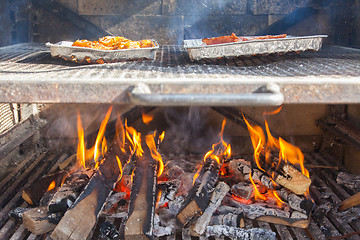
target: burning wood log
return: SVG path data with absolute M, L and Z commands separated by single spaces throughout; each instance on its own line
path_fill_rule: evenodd
M 338 184 L 343 185 L 349 189 L 360 190 L 360 175 L 357 175 L 344 172 L 340 172 L 338 175 L 336 180 Z
M 91 178 L 89 182 L 70 209 L 66 212 L 64 216 L 56 227 L 51 235 L 52 239 L 83 239 L 85 240 L 94 226 L 106 200 L 111 193 L 120 175 L 120 170 L 118 164 L 118 158 L 123 166 L 130 159 L 130 155 L 122 152 L 119 147 L 116 140 L 112 145 L 98 170 Z
M 280 163 L 280 166 L 277 166 L 277 170 L 272 170 L 274 169 L 269 170 L 269 173 L 271 173 L 276 183 L 290 190 L 296 194 L 300 195 L 304 194 L 311 184 L 311 179 L 307 177 L 290 164 L 286 163 Z
M 147 239 L 153 237 L 153 232 L 155 208 L 156 192 L 156 166 L 154 161 L 149 154 L 146 156 L 137 156 L 135 169 L 133 175 L 133 183 L 131 191 L 129 206 L 128 217 L 125 224 L 122 228 L 122 234 L 124 235 L 124 239 Z
M 232 239 L 254 240 L 275 240 L 277 235 L 273 232 L 269 230 L 260 228 L 254 228 L 246 230 L 242 228 L 230 227 L 231 226 L 221 225 L 215 225 L 213 226 L 208 226 L 206 230 L 206 236 L 210 237 L 211 236 L 221 237 L 222 236 L 228 237 Z
M 360 204 L 360 192 L 359 192 L 355 194 L 346 199 L 340 203 L 340 207 L 339 209 L 340 211 L 344 211 L 352 207 L 356 206 Z
M 157 187 L 159 192 L 160 192 L 160 196 L 157 205 L 161 207 L 162 206 L 170 201 L 172 201 L 174 200 L 179 188 L 181 184 L 181 181 L 176 179 L 175 180 L 164 182 L 159 183 Z
M 37 181 L 35 183 L 28 187 L 23 190 L 22 194 L 22 198 L 28 203 L 33 206 L 39 206 L 44 193 L 53 189 L 60 187 L 64 180 L 68 174 L 69 173 L 65 171 L 61 171 L 56 173 L 45 176 Z
M 67 177 L 64 183 L 60 188 L 53 196 L 48 205 L 48 211 L 53 213 L 56 212 L 63 212 L 63 213 L 70 207 L 71 207 L 89 180 L 89 176 L 86 173 L 82 172 L 76 172 L 78 173 L 74 173 Z
M 46 207 L 44 206 L 45 207 L 40 207 L 34 208 L 28 211 L 24 212 L 23 217 L 23 223 L 26 228 L 31 232 L 37 235 L 41 234 L 46 233 L 53 230 L 56 226 L 56 225 L 60 220 L 63 214 L 61 213 L 48 213 Z
M 218 179 L 219 171 L 220 167 L 216 160 L 211 159 L 204 164 L 201 169 L 198 177 L 195 182 L 178 214 L 176 218 L 182 226 L 186 226 L 193 221 L 203 213 L 208 205 L 210 200 L 211 193 Z
M 243 212 L 239 213 L 241 214 L 236 214 L 230 213 L 217 215 L 213 216 L 209 224 L 210 225 L 224 225 L 233 227 L 237 227 L 244 228 L 245 226 L 245 217 Z
M 205 210 L 203 214 L 199 217 L 195 224 L 192 228 L 193 233 L 198 236 L 203 235 L 211 219 L 213 214 L 220 205 L 223 199 L 227 193 L 230 189 L 230 188 L 227 184 L 223 182 L 219 182 L 217 186 L 215 188 L 211 196 L 209 205 L 208 206 Z
M 311 214 L 310 213 L 313 209 L 315 205 L 313 201 L 309 199 L 304 196 L 300 196 L 290 192 L 286 189 L 284 188 L 279 191 L 277 191 L 279 195 L 282 199 L 288 203 L 291 208 L 307 215 Z

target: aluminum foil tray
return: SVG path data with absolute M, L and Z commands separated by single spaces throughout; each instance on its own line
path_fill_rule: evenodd
M 295 36 L 288 36 L 284 38 L 272 39 L 251 40 L 247 41 L 212 45 L 207 45 L 200 39 L 184 40 L 184 47 L 188 52 L 191 60 L 198 60 L 206 58 L 234 57 L 243 56 L 248 56 L 260 54 L 282 53 L 302 51 L 310 50 L 317 51 L 321 48 L 323 38 L 327 38 L 327 35 L 316 35 L 312 36 L 303 36 L 299 37 Z
M 82 47 L 78 47 L 72 46 L 73 42 L 67 41 L 62 41 L 55 44 L 50 43 L 46 43 L 46 47 L 50 47 L 51 55 L 53 57 L 60 57 L 66 60 L 78 62 L 83 63 L 95 63 L 114 62 L 130 60 L 140 60 L 145 59 L 154 60 L 155 58 L 156 52 L 159 47 L 158 43 L 154 40 L 151 40 L 155 43 L 155 47 L 146 48 L 130 49 L 108 50 L 101 50 Z

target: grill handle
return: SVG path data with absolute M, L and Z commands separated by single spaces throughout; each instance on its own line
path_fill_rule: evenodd
M 145 84 L 141 83 L 129 91 L 129 98 L 130 102 L 136 105 L 147 106 L 277 106 L 282 105 L 284 101 L 284 97 L 278 85 L 274 83 L 270 83 L 262 86 L 253 93 L 231 94 L 152 94 L 149 87 Z

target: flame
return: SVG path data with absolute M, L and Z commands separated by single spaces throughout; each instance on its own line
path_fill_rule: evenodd
M 115 124 L 116 136 L 119 146 L 122 152 L 125 153 L 125 132 L 124 127 L 121 120 L 119 113 L 117 116 L 117 120 Z
M 129 127 L 127 124 L 127 120 L 125 120 L 126 137 L 130 142 L 131 143 L 130 150 L 131 152 L 136 154 L 136 156 L 141 157 L 144 151 L 143 150 L 141 144 L 141 133 L 136 131 L 133 127 Z
M 97 168 L 99 164 L 98 159 L 100 157 L 99 146 L 103 138 L 105 132 L 106 126 L 110 116 L 112 110 L 112 106 L 111 105 L 107 112 L 105 117 L 100 126 L 97 137 L 95 142 L 94 149 L 94 162 L 96 163 L 96 167 L 94 168 Z
M 261 127 L 256 125 L 251 125 L 243 114 L 243 118 L 248 128 L 250 136 L 254 150 L 254 159 L 258 168 L 263 171 L 266 172 L 262 167 L 260 163 L 260 157 L 261 155 L 265 156 L 266 163 L 271 165 L 271 167 L 279 167 L 281 162 L 284 161 L 285 163 L 289 162 L 294 165 L 300 166 L 301 172 L 303 174 L 309 178 L 309 174 L 308 170 L 304 166 L 304 156 L 299 147 L 293 145 L 289 143 L 280 137 L 276 138 L 271 134 L 270 130 L 269 125 L 265 118 L 265 127 L 266 131 L 267 141 L 266 140 L 265 135 Z M 273 151 L 279 151 L 279 161 L 276 163 L 271 160 Z M 281 112 L 282 106 L 274 111 L 270 112 L 266 112 L 262 115 L 272 115 Z M 309 190 L 306 191 L 305 196 L 309 197 Z M 275 192 L 274 197 L 278 198 Z
M 281 208 L 284 203 L 284 200 L 283 202 L 277 193 L 276 190 L 273 190 L 272 193 L 275 197 L 277 200 L 277 202 L 276 202 L 279 207 Z
M 160 142 L 162 142 L 164 139 L 165 135 L 165 131 L 163 131 L 159 137 Z
M 146 143 L 149 148 L 150 152 L 152 157 L 159 162 L 158 172 L 157 174 L 158 178 L 162 173 L 164 168 L 164 166 L 161 155 L 159 153 L 156 148 L 154 137 L 153 135 L 147 135 L 145 138 Z
M 250 134 L 251 140 L 254 150 L 254 159 L 259 169 L 265 172 L 265 170 L 261 167 L 260 162 L 260 156 L 264 149 L 265 141 L 265 135 L 261 127 L 256 125 L 251 125 L 247 120 L 243 114 L 243 118 L 247 126 L 248 130 Z
M 50 184 L 47 190 L 47 192 L 50 191 L 55 188 L 56 184 L 54 180 L 50 183 Z
M 119 168 L 120 172 L 119 179 L 123 178 L 122 177 L 123 172 L 122 169 L 122 165 L 120 160 L 118 156 L 116 156 L 116 158 Z
M 220 165 L 222 164 L 224 159 L 230 158 L 231 154 L 231 145 L 226 143 L 223 139 L 223 136 L 224 128 L 226 124 L 226 120 L 224 119 L 222 122 L 222 128 L 219 135 L 221 140 L 219 142 L 212 145 L 212 149 L 205 154 L 203 158 L 204 163 L 205 162 L 209 159 L 213 159 L 214 160 Z
M 78 111 L 77 123 L 78 135 L 78 139 L 77 156 L 76 167 L 85 169 L 86 168 L 85 163 L 85 145 L 84 136 L 84 132 L 81 120 L 80 114 Z
M 263 116 L 270 115 L 274 115 L 279 113 L 282 109 L 283 105 L 282 105 L 273 111 L 269 112 L 265 111 L 263 114 Z
M 148 124 L 153 120 L 153 116 L 145 113 L 143 111 L 142 113 L 142 119 L 145 124 Z
M 195 174 L 193 178 L 193 181 L 192 185 L 194 185 L 197 178 L 199 177 L 201 169 L 201 165 L 200 167 L 196 173 Z
M 255 184 L 252 178 L 251 173 L 250 171 L 249 175 L 249 179 L 251 182 L 254 188 L 254 199 L 255 201 L 259 199 L 262 200 L 266 201 L 266 197 L 260 193 Z

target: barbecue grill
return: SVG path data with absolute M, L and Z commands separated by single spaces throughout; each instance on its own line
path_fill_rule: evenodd
M 55 172 L 58 166 L 75 159 L 76 134 L 76 108 L 81 108 L 88 116 L 102 115 L 109 105 L 114 105 L 120 114 L 136 124 L 142 112 L 159 111 L 170 109 L 205 109 L 209 119 L 228 118 L 230 125 L 229 136 L 238 154 L 249 154 L 251 148 L 245 124 L 242 119 L 241 112 L 261 123 L 263 109 L 283 105 L 281 116 L 270 122 L 276 134 L 296 143 L 305 153 L 306 164 L 314 167 L 309 169 L 312 182 L 310 193 L 315 203 L 319 206 L 325 201 L 337 206 L 340 202 L 355 194 L 356 190 L 339 184 L 336 180 L 338 173 L 358 169 L 359 136 L 360 50 L 351 46 L 336 45 L 345 35 L 346 28 L 334 27 L 340 33 L 310 31 L 311 34 L 328 34 L 329 38 L 319 51 L 271 53 L 232 57 L 192 58 L 182 40 L 176 38 L 182 34 L 188 39 L 224 35 L 226 30 L 212 31 L 205 36 L 199 26 L 205 23 L 195 17 L 185 20 L 176 14 L 187 16 L 187 8 L 179 3 L 174 7 L 170 1 L 165 1 L 160 9 L 157 1 L 151 9 L 141 6 L 140 10 L 134 5 L 129 11 L 138 19 L 143 19 L 136 12 L 158 15 L 158 11 L 167 16 L 165 22 L 169 22 L 168 15 L 175 14 L 175 19 L 184 21 L 185 29 L 180 35 L 177 30 L 166 36 L 148 36 L 158 41 L 159 47 L 150 60 L 141 59 L 102 64 L 85 64 L 53 57 L 44 42 L 68 40 L 59 33 L 61 39 L 54 39 L 56 34 L 44 36 L 43 24 L 36 17 L 57 21 L 43 13 L 44 9 L 82 29 L 88 29 L 88 38 L 103 36 L 108 32 L 98 27 L 108 24 L 112 19 L 99 20 L 91 15 L 99 9 L 98 3 L 88 6 L 79 0 L 77 8 L 67 1 L 48 2 L 41 0 L 34 0 L 33 20 L 19 17 L 26 11 L 17 10 L 16 28 L 25 22 L 32 25 L 34 36 L 31 41 L 0 47 L 0 101 L 3 105 L 0 147 L 0 163 L 10 169 L 1 180 L 0 239 L 51 239 L 47 234 L 36 235 L 30 232 L 19 222 L 8 216 L 9 212 L 16 207 L 28 207 L 27 203 L 21 198 L 22 190 L 31 185 L 44 175 Z M 344 212 L 330 211 L 321 218 L 311 216 L 308 228 L 304 229 L 260 221 L 246 219 L 246 228 L 260 227 L 275 232 L 278 239 L 325 239 L 336 236 L 351 239 L 359 239 L 360 223 L 358 206 Z M 294 22 L 302 20 L 292 16 L 291 11 L 298 8 L 304 16 L 326 15 L 328 5 L 316 5 L 315 9 L 306 7 L 305 0 L 286 4 L 296 7 L 287 9 L 285 17 L 267 30 L 274 31 L 282 25 L 310 34 Z M 262 21 L 265 14 L 270 20 L 284 14 L 275 8 L 265 12 L 266 5 L 259 0 L 249 1 L 236 1 L 237 7 L 232 14 L 246 14 L 250 11 Z M 123 223 L 124 218 L 101 215 L 87 239 L 100 239 L 102 223 L 109 222 L 119 230 Z M 187 160 L 192 164 L 202 160 L 199 152 L 177 152 L 171 148 L 164 155 L 168 161 Z M 157 239 L 205 239 L 205 237 L 194 237 L 186 230 L 177 228 L 173 235 L 161 237 Z M 258 31 L 247 30 L 247 35 L 255 35 L 267 29 L 260 21 Z M 120 10 L 109 3 L 110 8 L 101 13 L 111 15 Z M 102 119 L 98 119 L 87 126 L 93 133 Z M 107 134 L 114 134 L 114 120 L 107 129 Z M 65 129 L 75 129 L 70 135 L 64 136 Z M 214 22 L 212 16 L 220 9 L 216 8 L 207 21 Z M 142 35 L 133 31 L 131 38 Z M 211 237 L 208 239 L 229 239 L 225 237 Z M 162 127 L 161 119 L 153 124 Z M 83 35 L 79 34 L 68 35 L 77 38 Z M 69 120 L 71 127 L 61 122 Z M 134 27 L 125 20 L 129 28 Z M 101 108 L 101 114 L 94 113 Z M 64 27 L 75 28 L 72 24 Z M 88 19 L 77 15 L 86 15 Z M 346 16 L 337 16 L 340 20 Z

